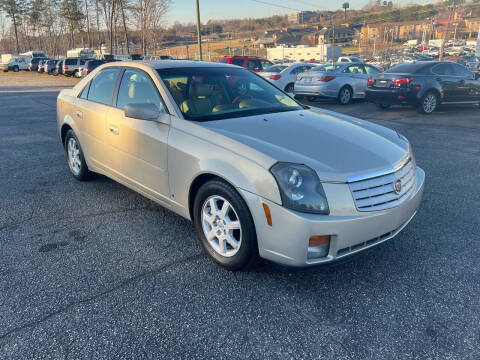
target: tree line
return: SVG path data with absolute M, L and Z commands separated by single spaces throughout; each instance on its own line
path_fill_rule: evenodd
M 43 50 L 52 56 L 65 55 L 68 49 L 80 47 L 99 49 L 104 45 L 110 53 L 121 53 L 140 52 L 145 55 L 156 51 L 167 11 L 171 4 L 171 0 L 0 0 L 0 11 L 4 14 L 4 19 L 0 24 L 1 37 L 0 44 L 0 52 L 13 52 L 17 53 L 30 50 Z M 139 48 L 131 49 L 132 44 L 138 44 Z

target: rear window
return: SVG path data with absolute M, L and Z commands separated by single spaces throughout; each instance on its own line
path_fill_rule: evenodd
M 427 66 L 424 64 L 399 64 L 385 71 L 385 73 L 416 73 L 420 71 Z
M 218 58 L 218 63 L 228 63 L 228 59 L 224 58 L 220 58 L 219 60 Z
M 282 71 L 287 68 L 287 66 L 281 65 L 274 65 L 269 67 L 264 70 L 266 72 L 280 73 Z
M 331 65 L 326 65 L 318 66 L 313 68 L 312 71 L 327 72 L 335 71 L 336 70 L 344 66 L 345 65 L 341 65 L 329 64 Z

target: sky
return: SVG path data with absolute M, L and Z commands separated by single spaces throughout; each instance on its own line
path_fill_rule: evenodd
M 204 23 L 212 19 L 252 18 L 265 17 L 290 13 L 296 10 L 334 10 L 341 9 L 344 0 L 244 0 L 200 0 L 201 21 Z M 196 22 L 195 7 L 195 0 L 173 0 L 173 3 L 167 15 L 167 20 L 168 24 L 173 24 L 176 20 L 183 23 L 190 22 Z M 366 0 L 349 0 L 350 7 L 354 9 L 359 9 L 369 2 Z M 394 4 L 400 4 L 402 5 L 413 2 L 412 0 L 394 0 Z M 418 0 L 414 2 L 426 2 L 422 0 Z

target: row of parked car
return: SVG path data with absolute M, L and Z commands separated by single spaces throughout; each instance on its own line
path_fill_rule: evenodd
M 364 62 L 348 62 L 344 61 L 321 65 L 308 63 L 295 63 L 275 64 L 258 73 L 260 75 L 283 90 L 292 94 L 299 100 L 315 101 L 322 98 L 328 98 L 337 99 L 340 104 L 345 105 L 350 103 L 354 99 L 365 99 L 374 103 L 381 109 L 388 109 L 392 104 L 415 106 L 421 113 L 430 114 L 437 109 L 440 104 L 480 104 L 480 75 L 455 62 L 427 61 L 399 64 L 384 71 L 380 68 Z
M 32 58 L 27 70 L 54 75 L 61 75 L 78 77 L 82 77 L 87 75 L 97 67 L 105 63 L 120 60 L 113 59 L 105 60 L 85 58 L 77 58 L 56 59 L 42 58 Z

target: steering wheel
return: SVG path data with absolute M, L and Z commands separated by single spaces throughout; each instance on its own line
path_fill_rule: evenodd
M 249 90 L 249 82 L 245 80 L 239 80 L 235 85 L 235 91 L 238 95 L 233 99 L 232 103 L 233 105 L 237 104 L 242 100 L 252 98 L 252 96 L 248 94 Z

